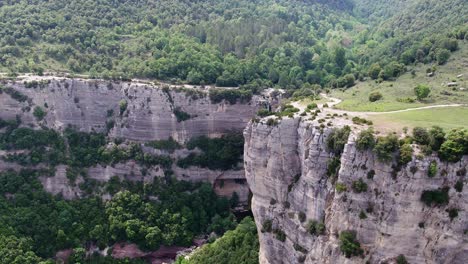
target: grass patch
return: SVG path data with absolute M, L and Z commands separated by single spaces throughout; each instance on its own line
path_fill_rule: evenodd
M 417 110 L 405 112 L 387 114 L 369 115 L 368 119 L 372 120 L 377 130 L 385 132 L 386 131 L 402 130 L 404 126 L 409 128 L 420 127 L 426 127 L 439 126 L 447 130 L 455 128 L 468 128 L 468 107 L 449 107 L 447 108 L 438 108 Z
M 464 65 L 464 58 L 468 58 L 468 45 L 464 44 L 460 44 L 460 50 L 453 53 L 448 63 L 444 65 L 438 65 L 434 77 L 427 77 L 426 69 L 431 66 L 427 64 L 419 64 L 401 76 L 395 81 L 385 81 L 378 83 L 372 80 L 357 83 L 354 87 L 344 90 L 333 89 L 331 96 L 342 99 L 343 102 L 335 106 L 336 108 L 351 111 L 371 111 L 378 112 L 398 110 L 438 104 L 463 103 L 468 103 L 468 91 L 461 91 L 440 85 L 455 81 L 459 84 L 458 87 L 468 88 L 467 75 L 462 78 L 457 78 L 457 75 L 466 73 L 466 68 Z M 422 102 L 417 102 L 411 103 L 404 99 L 411 98 L 416 99 L 414 88 L 420 84 L 428 85 L 431 89 L 430 97 Z M 369 99 L 370 94 L 379 91 L 382 95 L 382 99 L 375 102 L 370 102 Z M 415 77 L 410 73 L 413 69 L 415 73 Z

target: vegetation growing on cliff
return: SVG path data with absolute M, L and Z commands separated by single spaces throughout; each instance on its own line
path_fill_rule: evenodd
M 255 223 L 252 218 L 248 217 L 242 220 L 235 230 L 226 232 L 223 236 L 212 243 L 204 246 L 200 249 L 196 251 L 187 258 L 181 257 L 177 259 L 176 264 L 208 264 L 229 263 L 252 264 L 258 263 L 258 257 L 259 243 Z

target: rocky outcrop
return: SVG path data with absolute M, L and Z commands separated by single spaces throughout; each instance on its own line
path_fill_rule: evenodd
M 230 104 L 225 102 L 215 104 L 210 101 L 207 90 L 192 88 L 175 88 L 164 89 L 160 86 L 139 83 L 125 82 L 112 82 L 106 81 L 45 77 L 34 83 L 31 78 L 24 81 L 9 81 L 3 86 L 10 87 L 28 97 L 27 101 L 21 102 L 3 94 L 0 98 L 0 119 L 12 119 L 18 116 L 27 124 L 38 125 L 32 110 L 36 105 L 41 107 L 48 113 L 40 124 L 60 131 L 71 125 L 81 131 L 88 132 L 95 131 L 102 132 L 106 131 L 106 122 L 111 121 L 115 124 L 109 130 L 109 137 L 122 138 L 138 141 L 145 141 L 167 139 L 171 137 L 180 142 L 184 142 L 193 137 L 204 135 L 217 136 L 232 131 L 242 131 L 248 122 L 255 114 L 258 108 L 255 102 L 256 98 L 247 103 Z M 185 112 L 191 116 L 188 120 L 178 122 L 174 109 Z M 126 108 L 121 115 L 120 101 L 126 102 Z
M 468 156 L 456 163 L 441 162 L 436 156 L 414 159 L 407 165 L 396 171 L 391 165 L 378 161 L 372 152 L 361 152 L 356 149 L 352 132 L 340 158 L 341 164 L 336 182 L 327 176 L 328 165 L 333 155 L 327 151 L 326 140 L 331 128 L 319 128 L 317 121 L 302 121 L 298 118 L 282 119 L 278 125 L 267 126 L 265 120 L 250 123 L 244 132 L 245 140 L 244 164 L 248 183 L 253 194 L 252 209 L 259 232 L 260 246 L 260 264 L 297 263 L 395 263 L 397 256 L 404 255 L 409 263 L 464 263 L 468 257 L 468 241 L 466 233 L 468 226 L 468 191 L 465 187 L 461 193 L 453 188 L 457 181 L 465 181 Z M 340 250 L 339 234 L 346 230 L 354 230 L 364 252 L 363 257 L 346 258 Z M 420 201 L 422 191 L 436 189 L 444 186 L 449 187 L 450 204 L 438 207 L 429 207 Z M 307 225 L 312 219 L 325 224 L 325 232 L 321 235 L 313 235 L 308 232 Z M 360 179 L 368 184 L 367 191 L 359 193 L 353 192 L 352 183 Z M 426 175 L 431 161 L 437 162 L 438 172 L 432 179 Z M 458 216 L 450 220 L 447 209 L 458 209 Z M 340 193 L 335 190 L 337 183 L 344 184 L 348 190 Z M 333 121 L 341 125 L 350 124 L 347 119 Z M 285 235 L 284 242 L 280 235 L 283 231 Z
M 0 85 L 11 90 L 0 89 L 0 119 L 7 120 L 20 118 L 23 126 L 36 128 L 45 127 L 60 131 L 70 126 L 77 130 L 85 132 L 104 132 L 111 138 L 117 138 L 141 143 L 156 140 L 164 140 L 172 138 L 183 144 L 193 137 L 203 136 L 215 137 L 231 132 L 241 132 L 260 107 L 270 100 L 271 95 L 266 95 L 266 100 L 256 95 L 248 102 L 231 104 L 227 102 L 214 103 L 210 100 L 208 88 L 161 85 L 137 82 L 119 82 L 51 77 L 28 76 L 21 80 L 4 81 Z M 241 202 L 247 202 L 249 191 L 243 170 L 215 171 L 196 167 L 180 168 L 174 164 L 171 170 L 178 179 L 193 181 L 206 181 L 212 183 L 218 194 L 230 197 L 236 191 Z M 86 169 L 86 176 L 98 182 L 105 182 L 115 175 L 122 180 L 143 181 L 147 182 L 164 175 L 163 169 L 158 167 L 145 169 L 145 175 L 142 175 L 142 166 L 132 161 L 106 166 L 100 165 Z M 84 181 L 80 175 L 73 185 L 66 176 L 67 166 L 57 166 L 54 176 L 46 175 L 40 178 L 46 191 L 55 194 L 62 194 L 67 200 L 84 195 L 78 186 Z M 191 151 L 184 149 L 178 150 L 174 154 L 145 147 L 145 152 L 152 152 L 157 155 L 169 155 L 174 159 L 187 156 Z M 42 121 L 33 116 L 35 107 L 40 107 L 47 113 Z M 0 170 L 20 168 L 15 164 L 4 162 L 0 158 Z M 188 118 L 178 119 L 177 112 L 191 116 Z M 0 156 L 9 154 L 4 152 Z

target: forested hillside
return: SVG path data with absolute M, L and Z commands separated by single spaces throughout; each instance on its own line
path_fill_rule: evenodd
M 62 0 L 40 1 L 7 1 L 0 2 L 0 70 L 11 74 L 27 72 L 64 71 L 86 74 L 97 77 L 135 77 L 187 82 L 195 84 L 205 83 L 223 86 L 235 86 L 249 84 L 246 88 L 255 89 L 275 85 L 285 88 L 299 88 L 313 84 L 336 87 L 352 86 L 355 80 L 368 76 L 368 67 L 377 61 L 385 71 L 381 78 L 395 78 L 404 70 L 404 65 L 417 61 L 428 62 L 437 60 L 438 54 L 446 55 L 444 50 L 453 50 L 453 38 L 465 39 L 466 28 L 456 34 L 448 35 L 466 22 L 466 4 L 464 0 L 448 1 L 367 1 L 363 0 L 321 1 L 250 0 L 232 1 L 206 0 L 194 2 L 186 0 L 100 1 L 68 1 Z M 423 37 L 422 33 L 432 33 Z

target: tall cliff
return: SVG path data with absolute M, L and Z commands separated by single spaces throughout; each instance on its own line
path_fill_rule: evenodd
M 182 144 L 195 137 L 203 136 L 216 137 L 232 132 L 240 133 L 260 106 L 262 98 L 254 95 L 252 99 L 229 102 L 225 100 L 214 102 L 210 99 L 208 89 L 177 86 L 159 85 L 135 82 L 111 82 L 111 81 L 31 76 L 21 80 L 2 80 L 0 92 L 0 119 L 7 120 L 21 119 L 22 126 L 36 129 L 45 128 L 63 131 L 70 126 L 81 132 L 96 132 L 105 133 L 109 139 L 117 139 L 141 144 L 152 140 L 165 140 L 172 138 Z M 178 179 L 193 181 L 207 181 L 212 183 L 219 195 L 231 196 L 235 191 L 239 196 L 241 202 L 246 202 L 250 193 L 242 170 L 214 170 L 193 166 L 181 168 L 174 163 L 170 169 Z M 154 177 L 164 177 L 164 169 L 157 166 L 146 169 L 131 160 L 123 163 L 100 165 L 84 169 L 90 179 L 100 182 L 108 182 L 114 175 L 123 180 L 151 182 Z M 70 184 L 67 178 L 67 165 L 58 165 L 53 176 L 42 176 L 41 180 L 46 190 L 54 194 L 60 194 L 69 199 L 83 195 L 78 185 L 83 182 L 82 177 L 78 177 L 75 184 Z M 144 147 L 145 153 L 168 156 L 175 160 L 186 157 L 197 150 L 179 149 L 174 152 L 153 149 Z M 1 159 L 12 151 L 0 151 L 0 170 L 11 169 L 19 170 L 21 166 Z M 38 106 L 47 114 L 39 120 L 33 113 Z
M 336 181 L 326 175 L 333 156 L 327 149 L 326 140 L 332 128 L 319 128 L 317 121 L 305 121 L 298 118 L 282 119 L 279 124 L 267 125 L 265 120 L 250 123 L 244 132 L 245 140 L 244 161 L 247 180 L 253 194 L 252 207 L 260 239 L 260 264 L 299 263 L 395 263 L 398 256 L 403 255 L 409 263 L 465 263 L 468 258 L 468 239 L 466 233 L 468 226 L 468 191 L 465 187 L 461 193 L 453 189 L 457 181 L 465 181 L 468 156 L 456 163 L 441 162 L 436 156 L 415 158 L 407 165 L 396 171 L 390 164 L 380 162 L 371 151 L 361 152 L 357 150 L 354 142 L 358 128 L 354 127 L 340 159 L 340 165 Z M 349 230 L 354 231 L 363 251 L 362 256 L 347 257 L 341 252 L 339 234 Z M 426 206 L 420 199 L 423 191 L 436 189 L 449 186 L 449 204 L 438 207 Z M 361 178 L 368 186 L 367 190 L 359 193 L 353 191 L 352 184 Z M 426 175 L 431 161 L 437 162 L 438 174 L 431 178 Z M 454 208 L 458 209 L 458 216 L 450 219 L 448 211 Z M 346 124 L 353 126 L 347 119 L 333 122 L 342 126 Z M 336 190 L 337 182 L 341 185 L 341 193 Z

